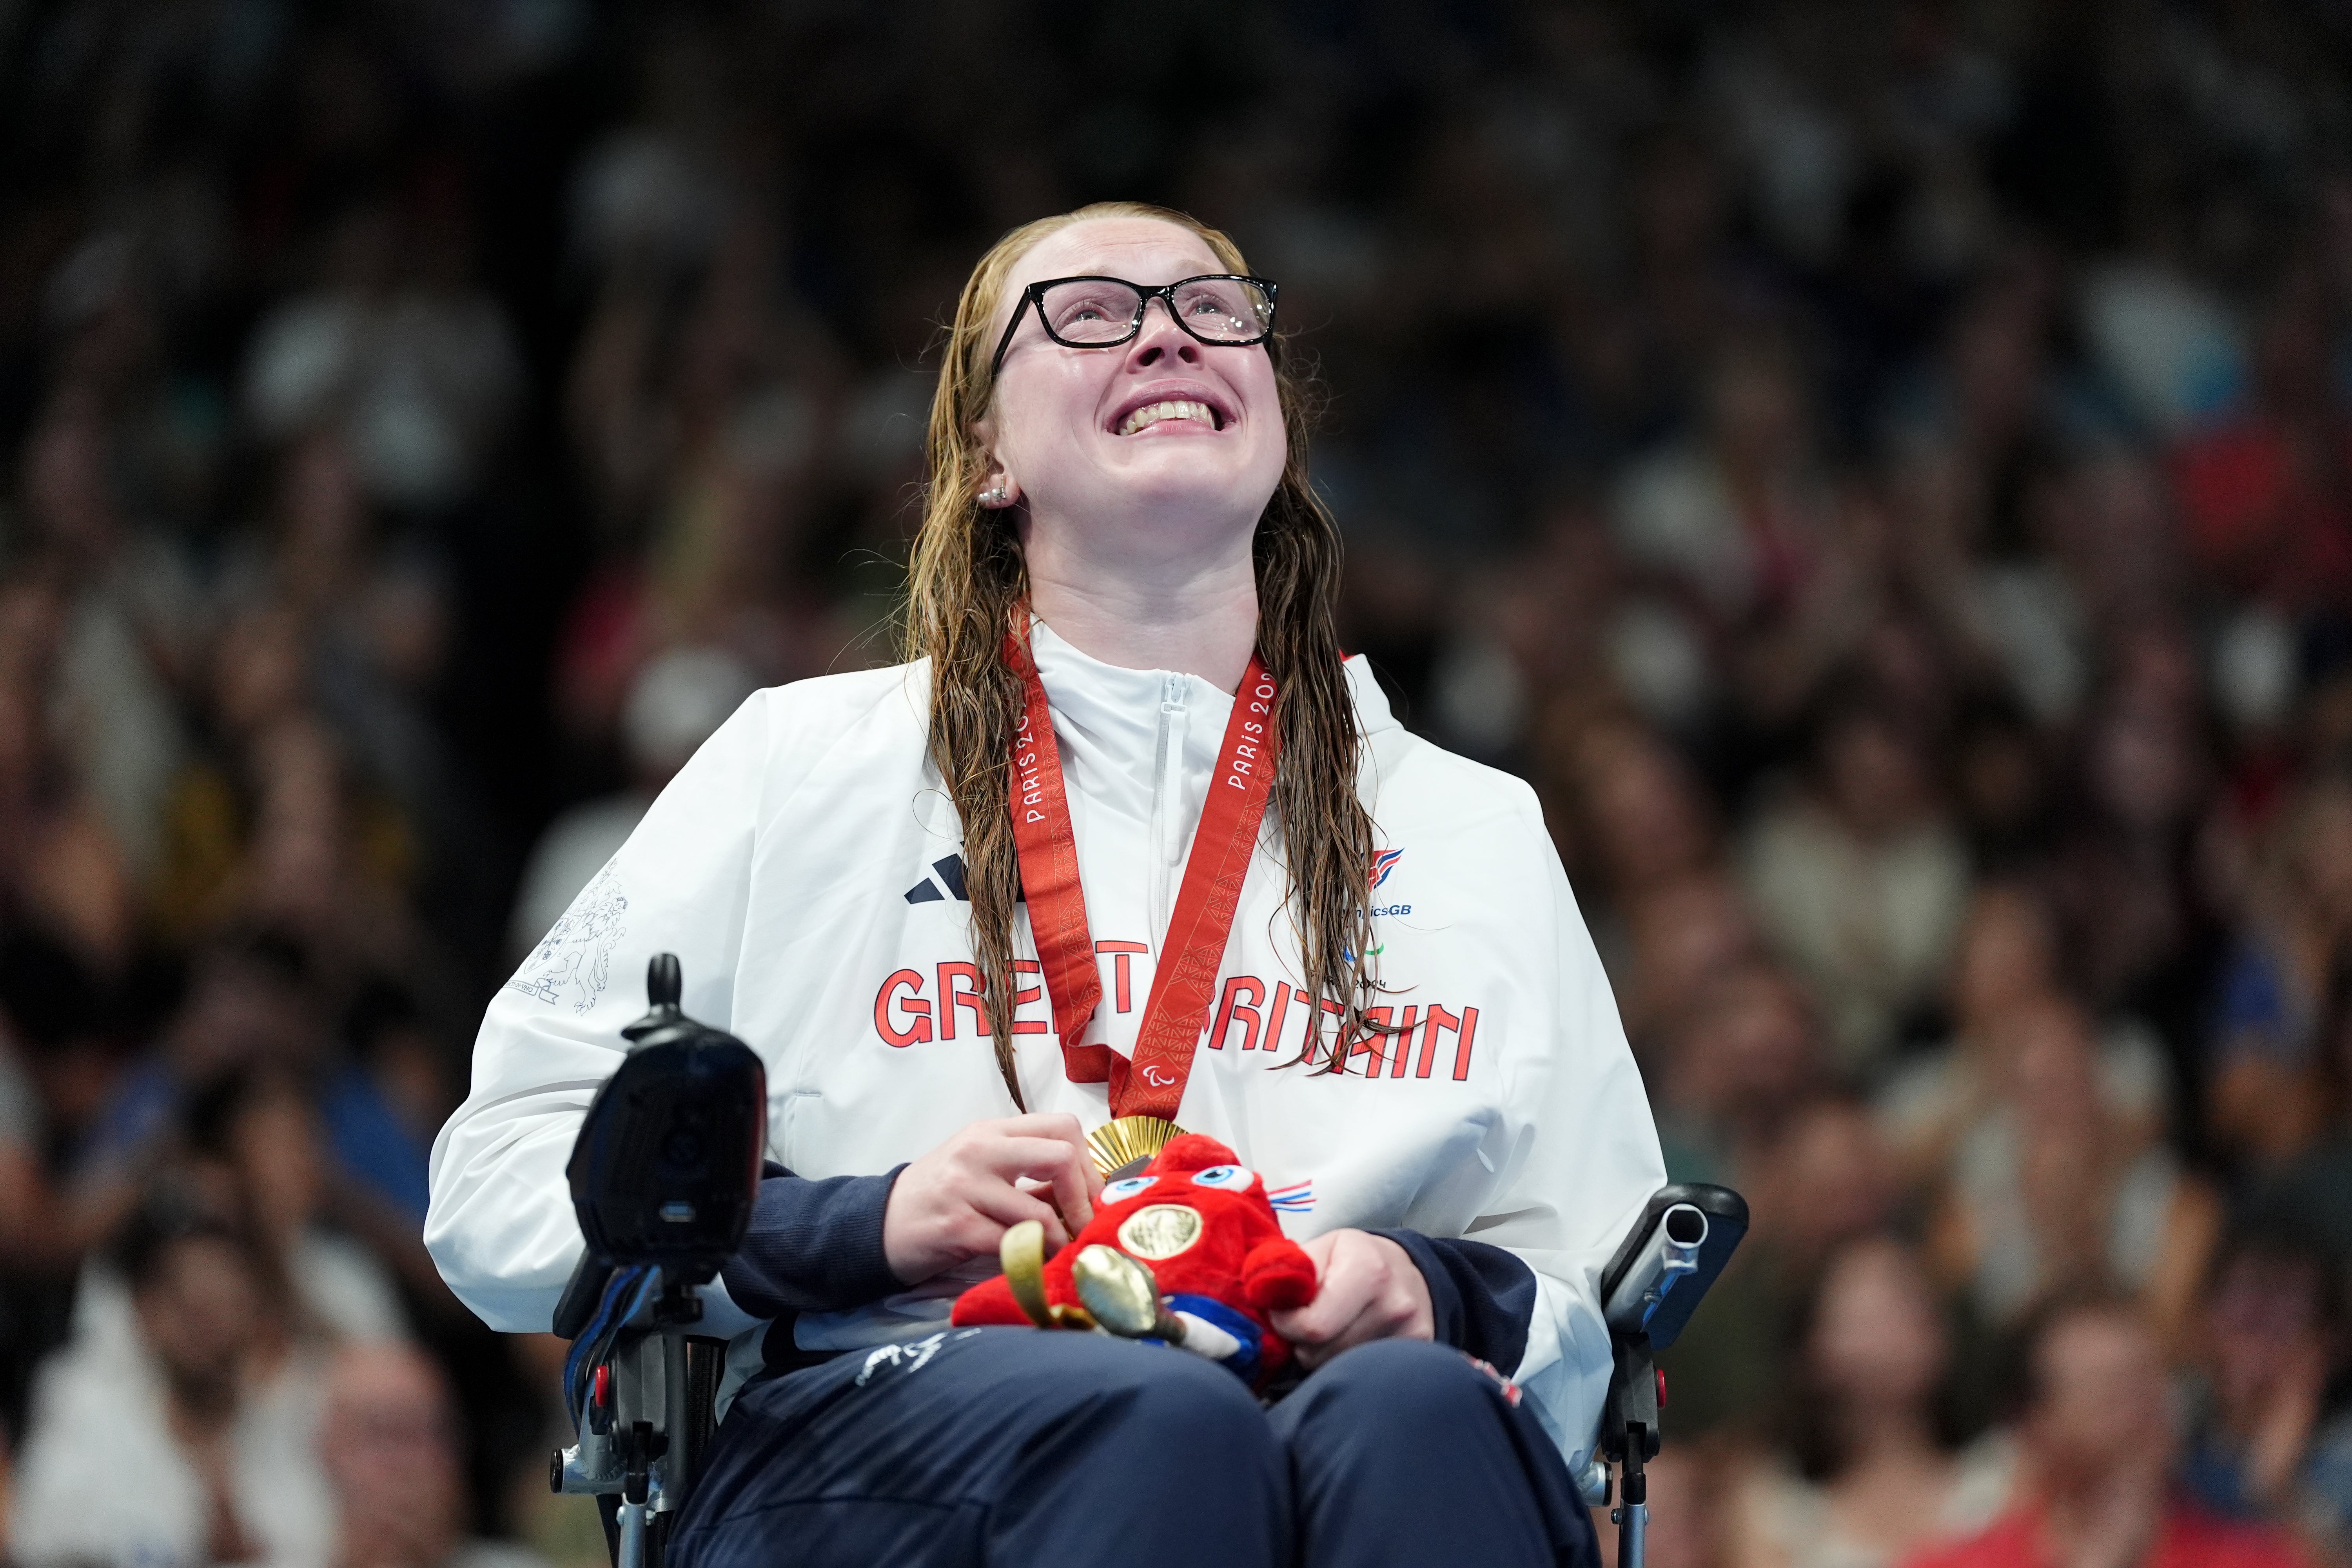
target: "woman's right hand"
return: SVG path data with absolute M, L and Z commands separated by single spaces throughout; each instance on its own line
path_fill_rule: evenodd
M 1030 1114 L 971 1123 L 900 1171 L 887 1205 L 883 1237 L 887 1263 L 899 1280 L 911 1286 L 973 1257 L 995 1255 L 1005 1229 L 1026 1219 L 1043 1223 L 1049 1253 L 1088 1222 L 1102 1184 L 1078 1121 L 1068 1114 Z

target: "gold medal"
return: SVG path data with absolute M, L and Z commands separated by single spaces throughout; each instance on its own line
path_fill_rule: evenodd
M 1112 1119 L 1088 1134 L 1088 1142 L 1099 1171 L 1108 1180 L 1138 1173 L 1161 1148 L 1185 1131 L 1171 1121 L 1150 1115 L 1129 1115 Z
M 1122 1247 L 1131 1256 L 1156 1262 L 1174 1257 L 1192 1247 L 1202 1232 L 1202 1218 L 1197 1211 L 1181 1205 L 1155 1204 L 1130 1215 L 1118 1229 L 1118 1237 Z

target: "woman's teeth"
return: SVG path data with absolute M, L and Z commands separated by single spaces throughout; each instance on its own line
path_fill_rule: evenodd
M 1122 436 L 1132 435 L 1150 426 L 1165 420 L 1179 419 L 1192 420 L 1216 427 L 1216 419 L 1212 410 L 1203 403 L 1188 400 L 1173 400 L 1139 407 L 1128 416 L 1118 432 Z

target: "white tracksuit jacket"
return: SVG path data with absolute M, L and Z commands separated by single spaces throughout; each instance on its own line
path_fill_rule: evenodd
M 877 1173 L 919 1155 L 972 1120 L 1013 1114 L 983 1026 L 961 887 L 959 822 L 927 757 L 927 664 L 795 682 L 757 693 L 701 748 L 489 1006 L 475 1050 L 471 1092 L 435 1142 L 425 1240 L 448 1284 L 495 1329 L 543 1331 L 583 1247 L 562 1171 L 590 1097 L 621 1059 L 621 1027 L 644 1013 L 646 960 L 662 950 L 680 955 L 687 1013 L 746 1039 L 767 1064 L 772 1156 L 803 1177 Z M 1228 1143 L 1286 1199 L 1285 1227 L 1298 1240 L 1338 1227 L 1403 1227 L 1505 1247 L 1533 1270 L 1538 1290 L 1517 1378 L 1574 1467 L 1588 1450 L 1611 1367 L 1596 1277 L 1664 1173 L 1651 1113 L 1603 973 L 1528 787 L 1410 735 L 1358 658 L 1347 667 L 1368 743 L 1360 786 L 1381 837 L 1372 951 L 1391 1023 L 1413 1023 L 1402 1043 L 1360 1047 L 1344 1077 L 1297 1068 L 1307 1017 L 1272 814 L 1242 894 L 1211 1021 L 1177 1120 Z M 1105 666 L 1038 625 L 1033 640 L 1060 745 L 1104 996 L 1087 1040 L 1129 1051 L 1233 699 L 1195 676 Z M 1015 1027 L 1018 1072 L 1030 1110 L 1073 1112 L 1089 1129 L 1108 1119 L 1105 1085 L 1067 1082 L 1034 963 L 1023 963 Z M 803 1316 L 793 1332 L 811 1350 L 878 1343 L 937 1327 L 971 1272 L 856 1311 Z M 725 1300 L 712 1303 L 713 1331 L 739 1331 L 734 1365 L 756 1366 L 759 1325 Z M 1023 905 L 1016 950 L 1034 956 Z

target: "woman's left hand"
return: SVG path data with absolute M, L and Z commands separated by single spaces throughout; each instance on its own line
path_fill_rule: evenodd
M 1272 1327 L 1293 1344 L 1302 1363 L 1312 1370 L 1355 1345 L 1386 1338 L 1433 1339 L 1433 1311 L 1427 1284 L 1410 1255 L 1393 1240 L 1360 1230 L 1342 1229 L 1320 1236 L 1301 1244 L 1318 1268 L 1318 1294 L 1303 1308 L 1271 1314 Z

